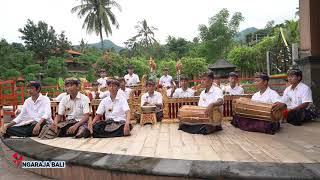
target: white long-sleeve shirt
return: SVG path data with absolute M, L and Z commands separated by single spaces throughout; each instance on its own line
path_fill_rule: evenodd
M 51 107 L 50 100 L 47 96 L 43 96 L 41 93 L 35 102 L 32 99 L 32 97 L 27 98 L 24 103 L 20 114 L 13 120 L 16 124 L 18 126 L 19 124 L 23 124 L 24 121 L 34 121 L 38 122 L 43 118 L 44 120 L 45 118 L 47 122 L 52 122 L 51 113 Z
M 312 96 L 312 92 L 310 88 L 305 84 L 301 82 L 293 89 L 292 90 L 292 85 L 286 88 L 281 99 L 282 102 L 286 104 L 288 109 L 292 109 L 306 102 L 311 103 L 313 102 Z

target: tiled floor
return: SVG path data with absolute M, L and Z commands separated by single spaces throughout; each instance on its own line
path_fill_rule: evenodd
M 99 139 L 95 138 L 84 139 L 58 138 L 51 140 L 41 140 L 37 138 L 32 138 L 41 143 L 63 148 L 87 151 L 110 153 L 132 155 L 179 159 L 206 160 L 236 161 L 249 162 L 285 162 L 289 163 L 302 162 L 307 163 L 320 162 L 320 122 L 312 122 L 299 127 L 288 124 L 283 124 L 280 132 L 274 135 L 242 131 L 231 126 L 229 122 L 223 122 L 223 131 L 208 135 L 193 135 L 178 130 L 178 124 L 158 124 L 154 126 L 148 125 L 141 127 L 135 124 L 130 137 L 110 138 Z

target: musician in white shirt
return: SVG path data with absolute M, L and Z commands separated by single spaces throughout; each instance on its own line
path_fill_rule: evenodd
M 89 118 L 90 109 L 89 106 L 90 101 L 88 97 L 83 94 L 79 92 L 79 88 L 80 82 L 77 78 L 66 78 L 65 84 L 67 91 L 69 95 L 64 97 L 59 104 L 58 114 L 55 118 L 55 123 L 50 127 L 57 132 L 58 125 L 64 116 L 66 118 L 67 124 L 60 129 L 58 136 L 61 137 L 71 137 L 75 136 L 77 138 L 84 137 L 88 137 L 90 134 L 87 128 L 87 122 Z
M 163 71 L 163 76 L 160 78 L 159 83 L 161 85 L 163 86 L 161 87 L 167 87 L 165 88 L 170 89 L 172 86 L 173 81 L 172 76 L 168 75 L 169 70 L 168 68 L 164 68 Z
M 214 81 L 213 85 L 219 88 L 223 91 L 224 91 L 225 87 L 225 85 L 223 84 L 221 84 L 221 75 L 217 74 L 215 74 L 214 77 Z
M 288 71 L 288 81 L 290 84 L 290 86 L 286 88 L 281 99 L 281 102 L 276 103 L 273 107 L 274 110 L 279 109 L 277 108 L 287 107 L 288 113 L 287 122 L 288 122 L 294 125 L 301 126 L 303 121 L 304 122 L 312 119 L 311 114 L 311 112 L 309 108 L 313 102 L 311 89 L 305 84 L 301 82 L 302 80 L 302 71 L 299 69 L 292 69 Z
M 107 88 L 107 82 L 108 78 L 107 77 L 107 73 L 105 69 L 100 69 L 99 74 L 100 72 L 100 78 L 96 81 L 100 84 L 99 87 L 100 89 L 105 88 Z
M 223 97 L 222 90 L 219 88 L 213 85 L 214 76 L 212 72 L 207 72 L 202 75 L 201 84 L 203 88 L 205 88 L 206 89 L 202 91 L 200 95 L 198 106 L 205 107 L 207 108 L 206 113 L 208 114 L 213 111 L 213 107 L 218 106 L 222 107 L 223 103 Z
M 139 78 L 137 74 L 134 74 L 134 67 L 133 65 L 129 65 L 128 68 L 128 74 L 124 76 L 125 82 L 126 82 L 126 86 L 130 86 L 139 84 L 140 82 Z
M 130 94 L 132 90 L 132 89 L 126 87 L 126 82 L 124 78 L 120 78 L 119 80 L 120 86 L 119 91 L 122 91 L 125 95 L 126 100 L 128 100 L 130 96 Z
M 117 78 L 111 78 L 107 80 L 107 87 L 108 87 L 106 91 L 100 93 L 99 96 L 100 99 L 103 99 L 110 96 L 110 89 L 109 87 L 112 81 L 114 80 L 119 81 Z M 118 92 L 120 95 L 125 97 L 126 99 L 127 97 L 127 96 L 126 92 L 122 90 L 119 88 L 118 87 Z M 127 92 L 128 93 L 130 93 L 128 89 Z M 129 94 L 128 95 L 129 97 Z
M 130 131 L 132 127 L 130 123 L 130 111 L 128 103 L 125 97 L 119 93 L 119 88 L 120 84 L 118 80 L 112 79 L 109 86 L 110 88 L 110 96 L 103 99 L 100 103 L 96 112 L 96 116 L 93 120 L 93 127 L 89 127 L 89 129 L 93 129 L 93 137 L 102 138 L 117 137 L 122 136 L 126 136 L 130 135 Z M 114 129 L 111 131 L 106 131 L 106 129 Z M 105 120 L 100 119 L 105 115 Z
M 263 73 L 257 73 L 255 76 L 255 83 L 256 87 L 259 91 L 254 94 L 251 99 L 253 101 L 264 103 L 272 104 L 278 102 L 280 102 L 281 98 L 277 92 L 271 89 L 268 85 L 269 80 L 269 76 L 267 74 Z
M 90 96 L 90 100 L 95 99 L 99 99 L 99 96 L 101 92 L 99 90 L 99 83 L 96 81 L 94 81 L 91 86 L 92 86 L 92 88 L 90 94 L 91 98 Z
M 206 89 L 201 92 L 198 104 L 198 106 L 205 107 L 206 107 L 205 115 L 206 113 L 208 117 L 212 116 L 214 106 L 215 107 L 220 107 L 220 110 L 222 114 L 223 96 L 221 89 L 213 85 L 214 75 L 212 72 L 207 72 L 202 75 L 201 84 L 203 88 L 205 88 Z M 205 123 L 200 123 L 200 122 L 195 124 L 185 123 L 180 123 L 179 126 L 179 130 L 186 131 L 184 132 L 195 134 L 204 134 L 204 135 L 213 133 L 214 132 L 222 130 L 222 129 L 221 125 L 211 124 L 207 122 Z
M 16 136 L 24 137 L 37 136 L 40 132 L 42 128 L 45 124 L 52 124 L 50 99 L 46 96 L 44 96 L 40 93 L 41 87 L 40 83 L 35 81 L 30 81 L 27 86 L 27 92 L 32 96 L 24 101 L 23 107 L 20 114 L 8 124 L 4 126 L 1 132 L 5 137 Z
M 141 106 L 145 106 L 152 105 L 156 106 L 156 111 L 157 121 L 161 121 L 163 117 L 163 112 L 162 110 L 163 102 L 161 93 L 160 93 L 156 91 L 155 90 L 156 83 L 151 80 L 150 80 L 146 82 L 148 92 L 142 95 L 141 100 Z
M 236 73 L 232 72 L 230 74 L 229 72 L 229 76 L 228 81 L 229 79 L 229 85 L 224 88 L 225 93 L 229 95 L 240 95 L 244 94 L 244 89 L 242 87 L 238 86 L 237 87 L 238 79 L 238 75 Z
M 194 90 L 192 90 L 192 89 L 188 87 L 188 79 L 187 77 L 182 75 L 180 78 L 180 80 L 181 88 L 175 89 L 172 96 L 174 98 L 184 98 L 193 97 L 194 95 Z
M 64 96 L 68 95 L 66 91 L 66 87 L 64 87 L 64 92 L 60 93 L 57 97 L 51 99 L 53 99 L 53 101 L 55 101 L 60 102 Z

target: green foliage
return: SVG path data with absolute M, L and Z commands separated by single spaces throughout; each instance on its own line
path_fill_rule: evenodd
M 32 65 L 27 65 L 22 71 L 22 73 L 26 75 L 32 73 L 39 73 L 41 70 L 42 69 L 40 65 L 38 64 L 34 64 Z
M 158 29 L 152 26 L 149 26 L 146 20 L 144 18 L 143 20 L 138 22 L 138 26 L 137 24 L 135 27 L 137 31 L 137 35 L 135 35 L 132 39 L 133 42 L 137 42 L 144 47 L 148 47 L 152 45 L 153 43 L 157 42 L 155 38 L 154 37 L 154 31 Z
M 256 62 L 257 62 L 256 66 L 258 70 L 259 71 L 263 72 L 267 72 L 266 55 L 267 51 L 269 51 L 277 45 L 277 38 L 273 36 L 269 36 L 271 37 L 266 37 L 261 40 L 260 42 L 253 46 L 254 50 L 255 48 L 257 53 L 256 58 Z
M 64 85 L 64 79 L 60 77 L 58 79 L 58 85 L 61 87 L 65 86 Z
M 26 82 L 30 81 L 34 81 L 38 79 L 37 78 L 35 74 L 33 73 L 27 73 L 29 74 L 25 74 L 24 77 L 24 78 Z
M 25 44 L 27 49 L 34 52 L 37 58 L 44 60 L 54 54 L 54 49 L 56 49 L 57 45 L 57 38 L 55 32 L 55 31 L 51 25 L 50 28 L 46 22 L 40 21 L 36 24 L 32 21 L 29 18 L 24 28 L 19 28 L 19 32 L 23 34 L 21 37 Z
M 58 85 L 57 84 L 57 79 L 55 78 L 49 77 L 45 77 L 47 78 L 43 78 L 41 81 L 42 86 Z
M 3 38 L 0 42 L 0 68 L 1 70 L 12 69 L 22 70 L 26 65 L 34 64 L 35 62 L 35 60 L 33 58 L 33 53 L 29 51 L 25 51 L 25 49 L 21 47 L 16 48 L 16 44 L 15 46 L 8 44 Z M 0 72 L 5 72 L 6 71 L 2 71 Z M 0 75 L 0 77 L 2 77 L 1 75 L 2 73 Z
M 88 71 L 87 75 L 86 76 L 86 80 L 87 78 L 88 82 L 92 82 L 96 80 L 96 77 L 94 75 L 94 69 L 92 68 L 91 67 Z
M 79 51 L 82 53 L 86 53 L 89 47 L 88 44 L 88 42 L 85 42 L 83 38 L 82 38 L 79 45 Z
M 58 52 L 56 52 L 56 54 L 61 56 L 62 55 L 65 53 L 65 50 L 71 49 L 71 43 L 65 35 L 65 32 L 63 31 L 58 35 L 57 36 L 57 48 Z
M 128 66 L 128 61 L 127 61 L 118 54 L 113 52 L 110 52 L 108 61 L 106 61 L 101 57 L 98 59 L 97 64 L 96 71 L 97 73 L 99 69 L 103 68 L 107 70 L 108 76 L 123 76 L 126 74 L 127 64 Z
M 228 9 L 222 9 L 219 13 L 212 17 L 209 21 L 209 26 L 204 25 L 200 25 L 199 28 L 200 33 L 200 37 L 203 42 L 203 46 L 202 47 L 201 52 L 211 64 L 213 62 L 219 58 L 223 58 L 231 47 L 233 43 L 233 37 L 237 34 L 240 23 L 244 18 L 240 12 L 236 12 L 229 21 L 230 15 Z
M 239 70 L 243 73 L 246 73 L 246 75 L 252 75 L 256 71 L 262 72 L 266 72 L 266 55 L 267 51 L 268 51 L 274 47 L 275 47 L 277 42 L 275 37 L 266 37 L 256 44 L 252 46 L 239 46 L 232 49 L 228 54 L 228 58 L 231 62 L 232 63 L 237 66 Z
M 134 58 L 129 61 L 129 64 L 132 64 L 135 68 L 135 73 L 139 75 L 139 78 L 141 78 L 145 73 L 146 75 L 150 73 L 150 70 L 148 65 L 148 61 L 146 59 L 142 59 Z
M 168 59 L 169 60 L 164 60 L 160 61 L 157 63 L 157 67 L 156 72 L 157 72 L 157 76 L 160 77 L 163 75 L 163 68 L 165 68 L 165 67 L 169 69 L 169 75 L 171 75 L 174 79 L 176 76 L 176 71 L 175 64 L 176 66 L 176 61 Z
M 181 59 L 182 65 L 182 74 L 187 76 L 190 79 L 195 79 L 199 78 L 199 74 L 206 71 L 207 69 L 207 64 L 204 58 L 183 58 Z
M 94 50 L 89 51 L 87 50 L 88 52 L 86 54 L 82 54 L 82 55 L 75 58 L 73 59 L 77 62 L 87 62 L 91 64 L 95 63 L 98 59 L 102 57 L 103 53 L 102 51 L 97 51 L 99 50 L 94 51 Z
M 167 42 L 166 46 L 168 50 L 171 54 L 171 58 L 174 59 L 179 59 L 183 57 L 188 53 L 189 49 L 189 42 L 183 38 L 177 38 L 170 36 L 169 36 L 167 40 Z
M 237 47 L 231 50 L 228 55 L 228 59 L 235 65 L 243 72 L 247 72 L 251 73 L 255 71 L 256 65 L 257 64 L 256 59 L 258 53 L 255 48 L 250 47 L 246 46 L 239 46 L 241 47 Z
M 64 60 L 64 58 L 58 57 L 50 57 L 50 59 L 48 59 L 47 68 L 48 66 L 47 72 L 47 76 L 52 77 L 65 77 L 67 75 L 67 71 L 66 66 Z
M 284 24 L 285 28 L 284 30 L 284 34 L 285 38 L 289 45 L 293 44 L 294 43 L 299 43 L 300 41 L 300 36 L 299 25 L 298 21 L 292 20 L 286 20 Z
M 141 21 L 139 21 L 135 28 L 137 31 L 137 35 L 129 39 L 124 43 L 128 49 L 129 51 L 126 52 L 129 58 L 136 56 L 148 57 L 151 56 L 155 57 L 158 53 L 155 52 L 162 50 L 161 49 L 161 47 L 154 37 L 154 31 L 158 30 L 157 29 L 157 28 L 148 25 L 147 21 L 144 19 Z
M 1 73 L 3 78 L 6 79 L 15 79 L 19 77 L 20 76 L 20 72 L 18 70 L 14 69 L 7 69 L 3 74 Z

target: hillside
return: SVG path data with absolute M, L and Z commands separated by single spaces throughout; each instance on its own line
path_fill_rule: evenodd
M 116 52 L 118 52 L 123 49 L 124 49 L 123 47 L 116 45 L 116 44 L 109 40 L 104 40 L 104 45 L 103 49 L 109 49 L 114 48 Z M 99 48 L 100 50 L 101 46 L 101 42 L 96 42 L 98 43 L 93 43 L 87 45 L 90 47 Z M 75 47 L 77 47 L 80 45 L 75 45 Z
M 249 27 L 251 28 L 247 28 L 238 33 L 236 37 L 235 38 L 234 37 L 235 41 L 240 42 L 245 42 L 246 38 L 246 35 L 250 33 L 254 33 L 254 32 L 258 31 L 258 29 L 254 27 Z

